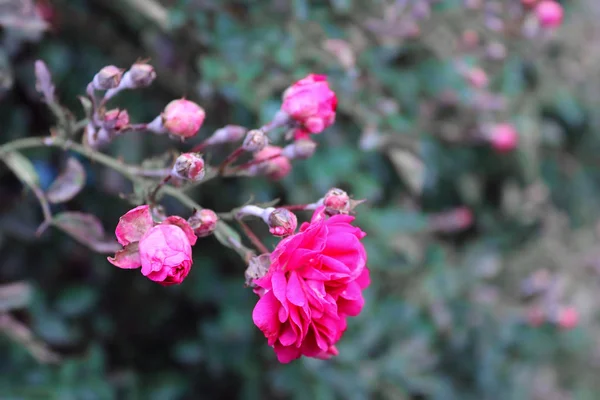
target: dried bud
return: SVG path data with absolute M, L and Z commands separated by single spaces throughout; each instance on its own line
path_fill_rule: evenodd
M 268 215 L 267 221 L 266 221 L 269 227 L 269 230 L 272 235 L 282 237 L 288 236 L 294 233 L 297 227 L 297 218 L 294 213 L 284 208 L 278 208 L 272 210 Z
M 256 161 L 263 161 L 251 167 L 248 171 L 252 174 L 262 174 L 273 180 L 278 180 L 283 178 L 289 174 L 292 168 L 292 166 L 288 158 L 282 155 L 282 148 L 277 146 L 266 146 L 265 148 L 253 154 Z
M 268 137 L 263 131 L 255 129 L 256 130 L 251 130 L 247 133 L 242 145 L 242 146 L 245 151 L 254 153 L 263 150 L 268 144 Z
M 263 277 L 267 274 L 271 264 L 270 258 L 270 254 L 263 254 L 256 257 L 251 258 L 248 266 L 245 272 L 246 285 L 252 287 L 254 286 L 254 281 Z
M 351 201 L 347 193 L 341 189 L 335 188 L 331 188 L 326 194 L 323 199 L 323 204 L 326 208 L 328 213 L 348 213 L 350 210 Z
M 131 66 L 131 68 L 126 72 L 123 81 L 127 80 L 126 84 L 128 88 L 133 89 L 142 88 L 150 86 L 156 77 L 156 73 L 153 66 L 149 64 L 143 63 L 136 63 Z
M 216 228 L 218 220 L 217 214 L 213 211 L 209 209 L 201 209 L 203 210 L 196 211 L 187 221 L 193 230 L 197 237 L 204 237 L 208 236 L 213 233 Z
M 192 181 L 199 181 L 203 179 L 205 174 L 204 161 L 201 155 L 197 153 L 182 153 L 176 160 L 170 174 L 175 177 Z
M 106 112 L 104 116 L 104 127 L 109 130 L 120 131 L 127 127 L 130 123 L 129 116 L 127 110 L 121 110 L 117 108 L 116 109 L 112 109 Z
M 308 139 L 300 139 L 289 145 L 284 148 L 282 152 L 282 155 L 290 159 L 307 159 L 311 157 L 314 153 L 317 147 L 317 143 L 307 138 Z
M 177 136 L 183 139 L 192 137 L 198 132 L 204 121 L 205 117 L 205 112 L 200 106 L 193 102 L 182 98 L 183 99 L 173 100 L 166 106 L 162 115 L 162 126 L 171 134 Z
M 107 90 L 115 88 L 119 86 L 123 74 L 123 70 L 113 65 L 109 65 L 102 68 L 94 77 L 92 81 L 93 89 L 100 90 Z

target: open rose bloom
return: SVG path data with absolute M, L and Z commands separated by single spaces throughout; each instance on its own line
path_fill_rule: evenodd
M 329 87 L 326 76 L 322 75 L 311 74 L 300 80 L 290 87 L 284 92 L 283 99 L 282 110 L 300 125 L 295 134 L 296 139 L 304 138 L 312 134 L 316 134 L 321 132 L 334 123 L 337 106 L 337 98 L 335 94 Z
M 153 220 L 148 205 L 142 205 L 131 210 L 121 217 L 115 231 L 118 242 L 125 247 L 113 256 L 108 258 L 109 262 L 120 268 L 129 269 L 141 268 L 142 274 L 151 280 L 165 286 L 181 283 L 188 274 L 192 266 L 191 248 L 195 243 L 197 238 L 186 220 L 177 216 L 170 216 L 157 225 Z
M 271 265 L 266 275 L 254 281 L 260 298 L 253 312 L 253 320 L 267 338 L 269 345 L 273 347 L 280 362 L 287 363 L 302 356 L 326 358 L 337 354 L 336 343 L 341 337 L 346 328 L 346 317 L 359 315 L 364 303 L 362 290 L 369 285 L 369 272 L 366 266 L 367 258 L 366 251 L 360 240 L 367 234 L 350 224 L 355 217 L 340 214 L 327 218 L 322 207 L 315 211 L 310 223 L 303 223 L 299 232 L 281 241 L 271 255 Z

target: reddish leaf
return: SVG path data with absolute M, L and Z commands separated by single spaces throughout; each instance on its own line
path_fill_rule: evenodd
M 106 237 L 105 233 L 100 221 L 93 215 L 77 212 L 65 212 L 56 215 L 52 220 L 52 224 L 71 236 L 80 243 L 99 253 L 113 253 L 119 250 L 120 246 L 114 239 Z
M 60 203 L 65 202 L 75 197 L 84 186 L 86 180 L 86 176 L 84 168 L 76 158 L 71 157 L 68 160 L 65 168 L 52 184 L 48 190 L 46 196 L 51 203 Z

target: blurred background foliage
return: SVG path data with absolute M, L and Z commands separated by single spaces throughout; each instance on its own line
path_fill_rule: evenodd
M 60 100 L 81 118 L 83 113 L 77 99 L 95 72 L 108 63 L 124 67 L 149 57 L 159 76 L 152 88 L 124 93 L 115 103 L 128 110 L 133 121 L 150 121 L 172 99 L 184 95 L 205 107 L 208 117 L 194 144 L 228 122 L 254 128 L 268 121 L 279 107 L 281 92 L 308 72 L 327 74 L 340 100 L 337 123 L 317 138 L 320 146 L 312 159 L 295 163 L 292 174 L 279 183 L 239 179 L 216 180 L 202 186 L 193 196 L 203 206 L 224 212 L 254 197 L 260 202 L 278 198 L 289 204 L 314 202 L 334 185 L 369 201 L 358 209 L 357 222 L 365 230 L 372 279 L 363 313 L 352 321 L 339 345 L 340 355 L 328 362 L 305 359 L 281 366 L 250 318 L 257 297 L 244 286 L 244 266 L 237 255 L 209 237 L 195 247 L 193 272 L 181 286 L 164 288 L 113 266 L 55 229 L 35 238 L 41 215 L 35 199 L 4 166 L 0 168 L 0 281 L 22 297 L 24 306 L 17 309 L 0 300 L 0 399 L 227 399 L 598 399 L 600 388 L 596 375 L 600 362 L 598 217 L 600 209 L 600 129 L 599 30 L 600 4 L 595 0 L 565 0 L 566 22 L 555 32 L 540 30 L 518 0 L 401 0 L 120 0 L 4 0 L 0 2 L 0 141 L 47 133 L 54 121 L 34 90 L 33 62 L 43 58 L 52 71 Z M 55 209 L 95 213 L 110 233 L 129 205 L 117 195 L 130 191 L 129 184 L 113 173 L 87 161 L 88 186 L 77 198 Z M 162 152 L 174 143 L 157 136 L 131 134 L 116 140 L 108 151 L 132 163 Z M 511 122 L 520 134 L 517 150 L 501 154 L 480 138 L 487 125 Z M 57 174 L 66 156 L 53 150 L 27 151 L 45 188 Z M 574 330 L 560 318 L 564 310 L 577 311 Z M 473 69 L 485 70 L 488 86 L 473 83 Z M 222 158 L 232 147 L 211 151 L 209 159 Z M 187 213 L 177 203 L 165 203 L 170 213 Z

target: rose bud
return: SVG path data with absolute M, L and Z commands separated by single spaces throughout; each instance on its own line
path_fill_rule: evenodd
M 198 132 L 204 121 L 205 117 L 205 112 L 200 106 L 193 102 L 182 98 L 180 99 L 171 101 L 165 108 L 162 115 L 162 127 L 171 134 L 179 137 L 183 139 L 192 137 Z
M 254 153 L 263 150 L 268 144 L 268 137 L 263 131 L 254 129 L 256 130 L 251 130 L 247 133 L 242 145 L 242 147 L 245 151 Z
M 269 227 L 269 230 L 272 235 L 281 237 L 288 236 L 294 233 L 297 227 L 297 218 L 294 213 L 284 208 L 276 208 L 268 214 L 266 221 Z
M 348 213 L 350 210 L 350 204 L 351 200 L 346 192 L 338 188 L 334 188 L 329 190 L 323 198 L 323 205 L 325 206 L 328 213 Z
M 218 220 L 217 214 L 213 211 L 209 209 L 204 209 L 197 211 L 187 220 L 197 237 L 204 237 L 208 236 L 213 233 L 216 228 Z
M 535 8 L 535 14 L 541 26 L 545 28 L 555 28 L 560 26 L 562 22 L 564 12 L 562 6 L 558 3 L 552 0 L 544 0 L 539 2 Z
M 277 146 L 266 146 L 265 148 L 255 153 L 254 154 L 254 159 L 258 161 L 265 160 L 249 169 L 250 173 L 266 175 L 269 179 L 276 180 L 282 179 L 290 173 L 292 166 L 288 158 L 282 155 L 282 148 Z
M 282 155 L 290 159 L 307 159 L 311 157 L 314 153 L 317 147 L 317 143 L 309 139 L 299 139 L 285 147 L 282 152 Z
M 294 84 L 285 91 L 283 95 L 283 103 L 281 109 L 301 126 L 295 132 L 297 138 L 305 137 L 311 134 L 316 134 L 321 132 L 332 124 L 335 120 L 337 104 L 337 98 L 335 94 L 329 87 L 326 76 L 311 74 Z
M 197 153 L 182 153 L 176 160 L 170 174 L 175 177 L 196 182 L 202 180 L 205 175 L 204 161 L 201 155 Z
M 92 83 L 94 89 L 99 90 L 107 90 L 112 89 L 118 87 L 121 81 L 123 74 L 123 70 L 113 65 L 109 65 L 102 68 L 93 78 Z
M 121 110 L 117 108 L 109 110 L 105 113 L 104 118 L 105 128 L 109 130 L 120 131 L 127 127 L 130 123 L 129 116 L 127 110 Z
M 487 138 L 490 142 L 493 148 L 497 151 L 501 153 L 509 152 L 517 147 L 519 137 L 517 132 L 513 125 L 508 123 L 502 123 L 494 126 L 490 130 Z
M 134 63 L 131 67 L 125 74 L 123 81 L 125 81 L 127 87 L 131 89 L 143 88 L 150 86 L 156 77 L 156 73 L 153 66 L 145 63 Z

